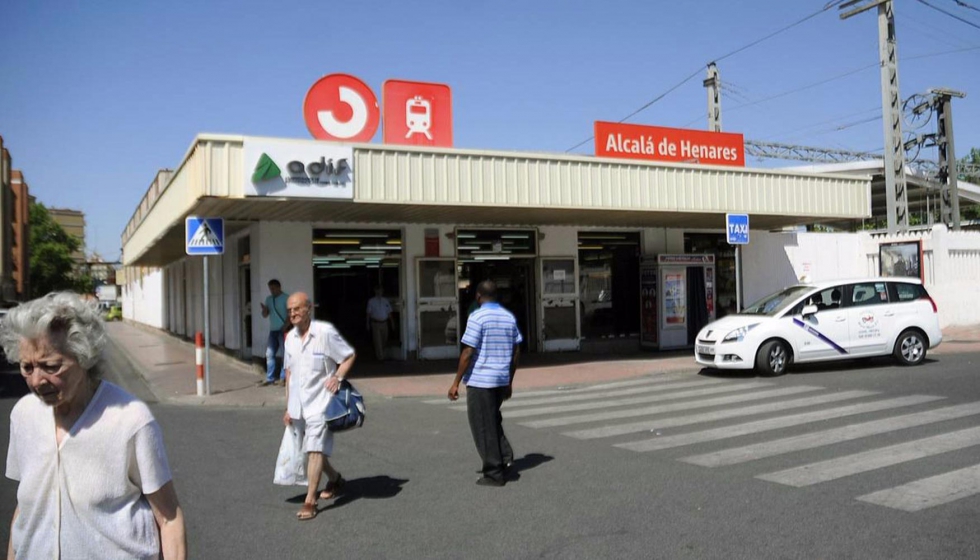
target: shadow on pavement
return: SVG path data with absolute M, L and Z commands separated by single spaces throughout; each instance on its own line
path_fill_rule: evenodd
M 523 471 L 532 469 L 550 461 L 555 460 L 553 456 L 546 455 L 538 453 L 530 453 L 518 459 L 515 459 L 511 467 L 511 471 L 515 473 L 519 473 Z
M 324 511 L 337 508 L 359 499 L 386 499 L 394 497 L 402 490 L 402 486 L 407 483 L 409 479 L 398 479 L 383 475 L 347 480 L 340 495 L 331 503 L 323 507 L 318 508 L 318 512 L 322 513 Z M 306 492 L 286 500 L 290 503 L 304 503 Z
M 790 365 L 786 375 L 802 375 L 855 370 L 871 370 L 895 367 L 897 363 L 894 358 L 887 356 L 879 356 L 833 361 Z M 765 378 L 757 374 L 755 370 L 726 370 L 710 368 L 702 368 L 697 374 L 701 376 L 724 379 L 742 379 Z M 926 367 L 939 362 L 939 360 L 927 357 L 919 366 L 909 366 L 912 367 Z

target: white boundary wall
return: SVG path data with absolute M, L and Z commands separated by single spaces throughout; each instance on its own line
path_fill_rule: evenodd
M 133 278 L 122 286 L 122 310 L 124 319 L 130 320 L 159 328 L 164 328 L 164 307 L 165 291 L 163 287 L 163 270 L 156 268 L 142 268 L 130 267 L 130 274 Z
M 874 236 L 866 249 L 866 258 L 868 269 L 877 272 L 879 255 L 878 246 L 882 243 L 922 240 L 922 266 L 925 285 L 939 308 L 941 326 L 979 324 L 980 320 L 980 231 L 950 231 L 943 225 L 936 225 L 929 231 L 887 236 Z
M 743 292 L 746 305 L 767 294 L 807 277 L 812 281 L 879 276 L 879 246 L 885 243 L 922 240 L 922 267 L 925 286 L 938 306 L 941 326 L 980 324 L 980 232 L 951 232 L 943 225 L 936 225 L 930 230 L 893 235 L 873 235 L 865 232 L 851 233 L 779 233 L 751 232 L 751 243 L 743 248 Z

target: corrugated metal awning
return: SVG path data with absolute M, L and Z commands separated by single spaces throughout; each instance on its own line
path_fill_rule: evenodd
M 124 234 L 124 260 L 127 265 L 162 266 L 184 256 L 183 218 L 189 215 L 224 217 L 230 232 L 256 221 L 333 222 L 388 225 L 411 223 L 475 226 L 516 226 L 559 225 L 593 227 L 657 227 L 703 229 L 723 229 L 725 212 L 750 213 L 753 229 L 770 230 L 798 224 L 863 218 L 870 215 L 870 180 L 864 177 L 603 159 L 591 157 L 365 145 L 354 145 L 354 199 L 346 201 L 244 196 L 249 163 L 242 161 L 243 137 L 199 137 L 166 187 L 158 190 L 154 201 L 141 203 L 148 211 L 136 214 Z M 310 145 L 316 141 L 278 141 Z

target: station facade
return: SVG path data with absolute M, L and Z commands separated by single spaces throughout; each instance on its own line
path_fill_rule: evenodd
M 502 304 L 516 315 L 529 352 L 573 351 L 602 352 L 688 346 L 701 325 L 735 307 L 734 257 L 724 233 L 726 211 L 750 214 L 752 230 L 771 231 L 806 223 L 862 219 L 871 215 L 871 185 L 868 177 L 614 158 L 202 134 L 195 139 L 177 169 L 158 173 L 123 233 L 124 317 L 186 336 L 203 329 L 203 258 L 185 255 L 185 217 L 196 216 L 225 219 L 224 255 L 209 258 L 211 344 L 231 350 L 244 359 L 263 355 L 268 325 L 259 312 L 270 279 L 278 279 L 286 292 L 305 291 L 313 296 L 316 317 L 333 322 L 363 356 L 371 355 L 364 307 L 379 285 L 394 307 L 396 327 L 385 353 L 392 359 L 434 359 L 455 357 L 479 280 L 496 279 Z M 763 267 L 765 262 L 743 262 L 744 268 Z

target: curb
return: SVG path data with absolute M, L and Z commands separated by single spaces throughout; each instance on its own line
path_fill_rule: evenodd
M 122 359 L 137 376 L 139 380 L 148 392 L 152 395 L 154 404 L 169 400 L 160 396 L 149 381 L 144 375 L 138 361 L 121 345 L 116 343 L 111 337 L 107 336 L 107 346 L 111 345 L 115 355 Z M 117 381 L 126 391 L 133 392 L 121 382 Z M 101 363 L 106 364 L 107 360 L 104 356 Z M 135 395 L 139 398 L 143 398 L 139 395 Z M 134 392 L 139 393 L 139 391 Z

